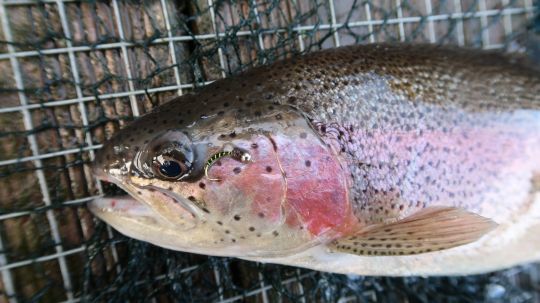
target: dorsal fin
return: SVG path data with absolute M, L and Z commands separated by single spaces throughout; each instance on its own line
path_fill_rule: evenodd
M 334 241 L 329 245 L 332 250 L 361 255 L 409 255 L 441 250 L 463 245 L 476 241 L 498 225 L 493 221 L 460 208 L 446 207 L 431 207 L 422 210 L 395 223 L 371 225 L 355 234 L 343 237 Z

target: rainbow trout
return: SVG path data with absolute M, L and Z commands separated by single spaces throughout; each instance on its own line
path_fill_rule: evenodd
M 123 234 L 167 248 L 201 254 L 225 256 L 305 267 L 324 271 L 370 275 L 447 275 L 480 273 L 540 259 L 540 81 L 540 74 L 495 53 L 422 45 L 382 45 L 344 47 L 322 51 L 252 69 L 240 75 L 217 81 L 194 93 L 176 98 L 138 119 L 117 133 L 97 155 L 94 170 L 99 179 L 115 183 L 130 196 L 100 198 L 90 203 L 90 210 Z

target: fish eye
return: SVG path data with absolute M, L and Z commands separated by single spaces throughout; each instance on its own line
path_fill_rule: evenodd
M 186 174 L 188 170 L 186 165 L 183 163 L 173 160 L 166 160 L 162 162 L 157 164 L 156 165 L 157 170 L 161 176 L 165 178 L 176 179 L 181 177 Z
M 191 170 L 191 163 L 186 156 L 180 151 L 176 149 L 172 149 L 168 148 L 159 152 L 153 157 L 152 161 L 152 165 L 154 173 L 159 177 L 169 180 L 180 180 L 184 177 L 188 175 Z

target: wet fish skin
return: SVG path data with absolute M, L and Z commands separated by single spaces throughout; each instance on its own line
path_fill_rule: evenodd
M 197 93 L 173 100 L 130 125 L 104 146 L 95 164 L 97 175 L 120 185 L 136 198 L 146 203 L 167 224 L 174 226 L 190 226 L 189 236 L 177 237 L 186 242 L 152 239 L 152 233 L 168 229 L 164 227 L 143 236 L 143 228 L 131 235 L 163 246 L 202 253 L 235 256 L 316 268 L 322 270 L 371 274 L 434 274 L 484 271 L 540 258 L 530 243 L 530 228 L 539 222 L 536 178 L 540 172 L 540 76 L 531 69 L 517 65 L 500 55 L 477 51 L 421 45 L 369 45 L 348 47 L 324 51 L 254 69 L 242 75 L 218 81 Z M 328 155 L 332 160 L 324 162 L 333 174 L 311 182 L 306 178 L 300 181 L 273 167 L 276 184 L 271 190 L 283 188 L 281 195 L 300 202 L 282 210 L 280 202 L 272 204 L 280 224 L 245 212 L 248 225 L 256 220 L 268 236 L 258 237 L 247 229 L 237 233 L 241 226 L 235 224 L 234 213 L 218 209 L 220 204 L 215 202 L 209 214 L 199 202 L 211 203 L 201 191 L 219 191 L 218 185 L 206 181 L 199 164 L 196 178 L 183 182 L 159 181 L 140 168 L 133 170 L 134 159 L 166 129 L 178 137 L 177 130 L 186 130 L 192 138 L 212 144 L 199 147 L 203 162 L 221 139 L 237 145 L 237 137 L 250 133 L 249 126 L 258 121 L 271 137 L 260 134 L 259 141 L 265 152 L 259 155 L 264 160 L 275 157 L 293 170 L 305 170 L 308 177 L 320 176 L 323 171 L 310 171 Z M 377 259 L 329 252 L 323 248 L 332 240 L 366 226 L 396 222 L 428 207 L 457 207 L 493 220 L 501 226 L 477 243 L 445 251 L 415 256 L 393 257 L 381 265 Z M 306 204 L 290 194 L 300 193 L 302 188 L 316 188 L 316 181 L 341 193 L 325 202 L 337 203 L 333 209 Z M 93 208 L 99 216 L 127 234 L 133 228 L 104 208 L 101 202 L 95 202 Z M 239 177 L 224 176 L 236 182 L 234 186 L 247 186 L 253 181 L 238 173 Z M 182 202 L 180 208 L 161 202 L 169 198 L 173 191 Z M 512 255 L 509 251 L 524 246 L 529 248 L 521 256 Z M 314 153 L 310 146 L 317 146 L 311 135 L 321 138 L 323 144 Z M 467 263 L 455 255 L 464 252 L 473 255 Z M 224 167 L 236 168 L 237 163 L 224 160 Z M 320 263 L 333 257 L 334 265 L 330 267 Z M 225 193 L 240 201 L 243 193 Z M 215 220 L 216 211 L 230 223 Z M 290 213 L 295 213 L 301 222 L 291 222 Z M 245 168 L 259 167 L 256 161 Z M 221 173 L 225 168 L 215 168 L 214 173 Z M 154 219 L 150 225 L 163 225 Z M 210 140 L 208 134 L 217 134 L 216 138 Z M 295 121 L 293 126 L 284 126 L 289 121 Z M 176 228 L 171 237 L 182 232 Z M 416 263 L 416 271 L 407 267 Z M 301 122 L 304 116 L 309 128 Z M 297 159 L 306 153 L 310 157 Z M 505 256 L 504 263 L 497 255 Z

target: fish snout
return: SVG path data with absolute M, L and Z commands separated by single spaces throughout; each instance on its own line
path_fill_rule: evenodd
M 121 180 L 129 173 L 131 162 L 134 157 L 133 153 L 128 146 L 124 146 L 110 141 L 105 143 L 101 149 L 96 152 L 95 158 L 91 166 L 92 173 L 99 179 L 110 182 L 114 182 L 114 179 Z

